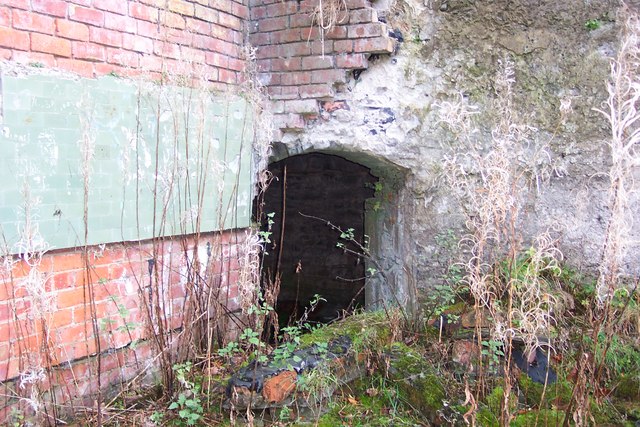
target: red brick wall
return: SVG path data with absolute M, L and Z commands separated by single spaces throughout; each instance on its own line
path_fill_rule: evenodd
M 241 51 L 244 25 L 249 16 L 249 10 L 245 0 L 204 1 L 170 0 L 5 0 L 0 3 L 0 59 L 67 70 L 87 77 L 101 76 L 113 72 L 119 75 L 135 75 L 142 71 L 159 77 L 163 71 L 184 70 L 179 64 L 186 63 L 213 82 L 237 83 L 244 66 Z
M 276 126 L 283 130 L 298 131 L 304 129 L 305 119 L 316 118 L 321 111 L 322 102 L 340 99 L 349 69 L 367 69 L 370 54 L 388 54 L 394 51 L 394 40 L 389 37 L 389 29 L 386 24 L 378 21 L 378 15 L 368 0 L 346 0 L 347 12 L 341 16 L 340 22 L 329 32 L 324 35 L 324 43 L 317 25 L 313 21 L 313 12 L 318 4 L 318 0 L 251 0 L 251 14 L 250 43 L 257 48 L 256 54 L 260 80 L 267 86 L 268 93 L 274 102 L 273 107 L 276 114 Z
M 28 382 L 22 388 L 20 383 L 34 366 L 44 368 L 43 376 L 37 382 L 42 401 L 50 403 L 53 396 L 57 404 L 91 405 L 97 390 L 97 342 L 93 332 L 90 302 L 94 302 L 100 342 L 101 359 L 100 374 L 103 390 L 117 391 L 119 385 L 142 372 L 157 374 L 157 348 L 150 337 L 149 284 L 153 283 L 154 300 L 159 297 L 167 312 L 165 328 L 173 331 L 173 340 L 177 338 L 189 317 L 190 303 L 194 285 L 189 279 L 193 274 L 193 254 L 198 246 L 198 258 L 202 266 L 197 269 L 215 291 L 219 301 L 232 312 L 239 307 L 237 282 L 240 268 L 238 258 L 245 235 L 244 229 L 203 235 L 197 241 L 192 237 L 175 238 L 156 243 L 156 261 L 150 277 L 149 260 L 154 259 L 152 242 L 119 244 L 89 248 L 88 269 L 83 250 L 75 250 L 46 254 L 40 261 L 6 260 L 0 278 L 0 379 L 3 398 L 0 398 L 0 421 L 17 405 L 28 412 L 28 405 L 19 402 L 18 397 L 31 397 L 31 387 Z

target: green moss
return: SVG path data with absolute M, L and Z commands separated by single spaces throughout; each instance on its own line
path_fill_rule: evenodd
M 501 412 L 501 402 L 504 394 L 504 390 L 502 386 L 496 386 L 491 392 L 490 394 L 486 396 L 486 402 L 489 410 L 499 419 Z
M 528 376 L 523 374 L 518 378 L 518 383 L 525 398 L 526 404 L 531 407 L 537 407 L 541 406 L 547 408 L 553 405 L 567 406 L 570 402 L 573 389 L 573 385 L 565 379 L 559 378 L 557 382 L 548 385 L 544 394 L 544 402 L 541 402 L 544 386 L 531 380 Z
M 618 380 L 618 384 L 614 392 L 615 396 L 621 399 L 630 400 L 640 401 L 640 378 L 634 374 L 629 376 L 621 376 Z
M 565 411 L 552 410 L 547 410 L 531 411 L 517 415 L 510 424 L 511 427 L 531 427 L 543 425 L 546 426 L 552 426 L 561 425 L 565 417 Z
M 318 328 L 311 332 L 300 337 L 301 348 L 308 347 L 316 343 L 324 342 L 328 342 L 338 337 L 345 336 L 350 338 L 356 351 L 367 346 L 376 347 L 380 347 L 386 344 L 390 341 L 391 334 L 388 320 L 384 311 L 376 311 L 357 314 L 335 323 Z
M 476 416 L 477 420 L 479 426 L 488 427 L 499 427 L 499 420 L 497 416 L 487 407 L 482 407 L 478 409 Z
M 426 365 L 421 354 L 401 343 L 394 343 L 383 350 L 389 357 L 388 376 L 398 385 L 399 391 L 408 403 L 429 418 L 434 419 L 438 410 L 442 409 L 446 395 L 440 376 Z

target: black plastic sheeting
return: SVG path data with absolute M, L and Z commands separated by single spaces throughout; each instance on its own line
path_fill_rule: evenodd
M 259 363 L 255 360 L 251 362 L 247 366 L 242 368 L 230 378 L 227 388 L 227 396 L 231 397 L 233 387 L 243 387 L 251 391 L 261 392 L 266 379 L 286 370 L 295 370 L 297 374 L 313 369 L 321 363 L 346 355 L 351 347 L 351 339 L 345 336 L 334 339 L 328 343 L 326 351 L 315 344 L 307 348 L 294 351 L 290 357 L 286 359 L 275 361 L 271 356 L 269 361 L 263 364 Z

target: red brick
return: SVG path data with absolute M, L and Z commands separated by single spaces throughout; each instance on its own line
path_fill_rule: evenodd
M 237 76 L 235 72 L 229 70 L 223 69 L 219 69 L 218 72 L 218 81 L 233 84 L 237 83 Z
M 222 68 L 227 68 L 228 66 L 229 57 L 215 52 L 206 52 L 205 62 L 211 65 Z
M 107 48 L 107 62 L 114 64 L 135 68 L 139 68 L 139 59 L 140 55 L 137 53 L 121 50 L 122 49 Z M 112 275 L 108 277 L 113 278 Z
M 0 324 L 4 323 L 8 323 L 13 317 L 12 311 L 11 310 L 9 304 L 5 302 L 5 303 L 0 304 Z M 0 342 L 6 342 L 8 341 L 4 341 L 0 340 Z M 0 360 L 2 359 L 0 356 Z
M 195 7 L 195 16 L 200 19 L 210 23 L 216 23 L 218 18 L 218 12 L 211 8 L 196 4 Z
M 173 28 L 165 29 L 165 41 L 172 43 L 183 45 L 191 45 L 194 38 L 194 35 L 186 31 L 181 30 Z
M 232 5 L 233 1 L 227 1 L 209 0 L 209 6 L 226 13 L 232 13 Z
M 153 52 L 153 40 L 145 37 L 135 35 L 127 34 L 122 34 L 122 47 L 125 49 L 148 54 Z
M 61 310 L 57 310 L 52 314 L 50 327 L 54 329 L 61 328 L 59 327 L 67 326 L 73 323 L 73 310 L 70 308 Z
M 217 82 L 218 81 L 219 69 L 214 67 L 207 66 L 205 71 L 204 73 L 204 77 L 209 81 Z
M 305 40 L 315 40 L 320 38 L 320 32 L 319 28 L 315 25 L 308 27 L 306 27 L 301 29 L 301 37 Z
M 232 8 L 232 14 L 244 20 L 248 20 L 249 18 L 249 8 L 245 5 L 234 2 L 233 1 Z
M 334 68 L 333 57 L 329 56 L 309 56 L 302 58 L 302 69 L 309 70 L 321 69 Z
M 54 34 L 55 26 L 54 18 L 26 11 L 16 10 L 14 9 L 12 14 L 13 20 L 13 28 L 27 30 L 33 32 L 37 32 L 49 34 Z
M 29 50 L 30 46 L 30 42 L 29 33 L 15 30 L 10 28 L 0 27 L 0 46 L 2 46 L 22 50 Z
M 290 23 L 291 21 L 290 28 L 307 28 L 313 26 L 313 18 L 311 14 L 304 13 L 300 13 L 290 17 Z
M 365 54 L 342 54 L 337 56 L 336 57 L 336 65 L 338 68 L 351 69 L 366 69 L 368 66 L 368 62 Z
M 191 45 L 195 48 L 207 50 L 210 50 L 211 42 L 212 42 L 212 38 L 210 37 L 197 34 L 192 34 L 192 36 Z
M 211 42 L 211 50 L 215 52 L 221 53 L 233 57 L 239 57 L 239 50 L 238 46 L 232 44 L 221 40 L 213 39 Z
M 280 45 L 281 51 L 281 56 L 285 57 L 289 57 L 309 55 L 311 53 L 309 44 L 305 42 L 299 42 L 295 43 L 291 43 Z
M 185 29 L 186 27 L 185 23 L 185 19 L 181 16 L 177 14 L 169 12 L 161 11 L 160 14 L 160 22 L 164 25 L 168 27 L 173 28 Z
M 278 31 L 271 33 L 271 40 L 273 40 L 273 43 L 285 43 L 294 42 L 302 40 L 301 33 L 300 29 L 297 28 L 293 29 L 289 29 Z
M 136 20 L 130 17 L 108 12 L 105 12 L 105 22 L 104 27 L 108 29 L 117 30 L 126 33 L 136 33 Z
M 11 11 L 12 10 L 7 7 L 0 7 L 0 26 L 4 26 L 9 27 L 11 26 Z
M 160 37 L 160 33 L 158 31 L 158 26 L 152 23 L 140 20 L 137 20 L 137 34 L 143 36 L 152 38 L 156 38 L 156 39 Z
M 293 371 L 286 371 L 265 380 L 262 392 L 263 397 L 267 402 L 274 403 L 278 403 L 283 401 L 295 390 L 296 386 L 297 376 L 296 372 L 292 370 Z
M 205 62 L 205 52 L 195 49 L 184 46 L 180 48 L 181 52 L 181 60 L 195 63 L 199 63 L 201 64 Z
M 35 64 L 35 63 L 43 65 L 47 67 L 55 67 L 55 58 L 53 55 L 44 53 L 18 51 L 14 50 L 12 53 L 12 61 L 19 63 L 26 64 Z
M 272 70 L 272 60 L 270 59 L 265 59 L 263 60 L 257 60 L 256 63 L 256 68 L 258 72 L 267 72 Z
M 143 55 L 140 61 L 140 67 L 145 70 L 151 71 L 155 71 L 160 72 L 163 68 L 163 59 L 155 56 L 149 55 Z
M 254 46 L 258 46 L 267 45 L 271 43 L 270 35 L 273 33 L 256 33 L 254 34 L 249 35 L 249 42 Z
M 261 32 L 267 32 L 285 29 L 288 27 L 288 17 L 279 17 L 275 18 L 270 18 L 264 19 L 258 22 L 258 27 Z
M 354 52 L 371 53 L 392 53 L 394 49 L 394 45 L 393 40 L 387 37 L 376 37 L 378 38 L 362 39 L 356 40 L 354 43 Z
M 173 12 L 177 13 L 181 15 L 192 16 L 194 15 L 194 7 L 193 3 L 183 0 L 168 0 L 168 9 Z
M 180 59 L 180 50 L 179 46 L 171 43 L 167 43 L 160 41 L 154 41 L 154 53 L 159 56 L 171 58 L 176 59 Z
M 128 11 L 127 1 L 121 0 L 93 0 L 93 6 L 94 8 L 123 15 L 126 15 Z
M 257 48 L 256 53 L 256 58 L 259 59 L 272 58 L 276 58 L 281 56 L 281 52 L 280 45 L 270 45 L 268 46 L 264 46 Z
M 324 33 L 325 39 L 346 39 L 348 36 L 348 27 L 344 26 L 336 26 Z
M 8 49 L 0 48 L 0 58 L 4 59 L 5 60 L 10 60 L 12 56 L 12 53 L 10 49 Z
M 62 19 L 56 19 L 56 35 L 66 38 L 74 40 L 87 41 L 89 40 L 89 29 L 87 25 L 83 24 Z
M 216 38 L 230 42 L 235 42 L 235 34 L 239 32 L 237 32 L 221 26 L 217 25 L 212 25 L 211 30 L 211 36 Z
M 65 39 L 47 35 L 35 33 L 31 34 L 31 50 L 38 52 L 49 53 L 58 56 L 68 57 L 71 56 L 71 42 Z
M 360 9 L 361 8 L 371 8 L 371 4 L 369 0 L 346 0 L 346 5 L 348 10 Z
M 290 114 L 281 114 L 274 116 L 274 126 L 278 129 L 294 131 L 298 131 L 304 129 L 305 125 L 304 119 L 302 115 L 298 114 Z
M 38 12 L 59 17 L 65 17 L 67 10 L 67 2 L 59 0 L 32 0 L 32 10 Z
M 69 18 L 73 20 L 97 26 L 102 26 L 104 23 L 104 12 L 93 9 L 72 5 L 69 5 Z
M 367 9 L 356 10 L 350 11 L 349 18 L 349 23 L 352 24 L 378 22 L 377 10 L 370 8 Z
M 157 8 L 164 8 L 166 5 L 166 0 L 139 0 L 139 2 L 147 5 L 156 7 Z M 207 1 L 205 0 L 199 0 L 202 1 Z
M 56 305 L 58 309 L 62 309 L 76 306 L 80 306 L 84 304 L 85 300 L 85 291 L 83 287 L 76 287 L 78 288 L 67 289 L 61 290 L 56 293 Z M 87 300 L 88 298 L 88 292 L 87 294 Z
M 30 0 L 2 0 L 3 6 L 7 6 L 13 8 L 25 9 L 30 9 Z
M 211 30 L 211 25 L 207 22 L 201 20 L 190 18 L 186 18 L 186 29 L 190 31 L 202 34 L 209 34 Z
M 348 38 L 362 38 L 377 37 L 381 36 L 386 35 L 387 31 L 386 24 L 382 23 L 372 23 L 368 24 L 352 25 L 348 26 Z
M 311 83 L 328 83 L 332 84 L 339 83 L 346 83 L 346 71 L 341 69 L 327 69 L 325 70 L 317 70 L 311 73 Z
M 129 3 L 129 16 L 138 19 L 142 20 L 157 23 L 159 15 L 158 13 L 158 9 L 140 4 L 141 3 Z
M 300 86 L 299 91 L 300 97 L 304 99 L 309 98 L 331 98 L 335 95 L 332 87 L 326 84 L 311 84 L 313 85 Z
M 318 2 L 314 0 L 302 0 L 300 3 L 300 12 L 305 13 L 313 13 L 318 5 Z
M 267 92 L 271 97 L 271 99 L 280 99 L 293 100 L 298 98 L 298 88 L 294 86 L 272 86 L 267 88 Z
M 285 15 L 292 15 L 297 13 L 299 8 L 297 0 L 293 1 L 284 1 L 278 2 L 267 7 L 267 14 L 269 17 L 273 17 Z
M 122 47 L 122 34 L 116 31 L 100 28 L 90 27 L 90 41 L 96 43 L 116 47 Z
M 283 73 L 280 78 L 281 85 L 302 85 L 311 83 L 312 73 L 306 72 L 295 72 Z
M 57 290 L 74 287 L 79 283 L 78 276 L 82 274 L 80 271 L 68 271 L 66 272 L 60 272 L 53 275 L 53 279 L 54 289 Z M 88 62 L 61 58 L 57 60 L 57 67 L 70 70 L 79 74 L 85 75 L 87 67 L 92 71 L 93 70 L 92 63 Z M 84 69 L 84 72 L 79 72 L 78 69 Z
M 243 71 L 245 67 L 245 62 L 246 61 L 233 58 L 229 58 L 229 62 L 228 67 L 230 70 L 239 71 Z
M 102 46 L 96 44 L 84 42 L 73 42 L 72 47 L 73 57 L 77 59 L 83 59 L 97 61 L 103 61 L 106 59 L 105 48 Z
M 297 57 L 295 58 L 277 58 L 271 60 L 271 69 L 274 71 L 296 71 L 302 69 L 302 63 L 301 58 Z
M 348 53 L 353 52 L 353 41 L 351 40 L 339 40 L 334 42 L 334 46 L 333 47 L 335 52 L 341 52 Z
M 333 47 L 333 41 L 329 40 L 325 40 L 323 41 L 319 40 L 315 40 L 309 44 L 310 46 L 312 56 L 313 55 L 325 55 L 330 54 L 334 52 Z
M 267 8 L 266 6 L 259 6 L 257 7 L 252 7 L 250 11 L 251 19 L 255 21 L 261 19 L 268 17 Z
M 93 0 L 66 0 L 69 2 L 67 3 L 72 3 L 78 5 L 86 7 L 91 7 L 92 1 Z
M 241 30 L 242 26 L 242 21 L 238 18 L 234 16 L 227 14 L 223 13 L 219 13 L 218 19 L 218 23 L 223 26 L 229 28 L 236 30 Z

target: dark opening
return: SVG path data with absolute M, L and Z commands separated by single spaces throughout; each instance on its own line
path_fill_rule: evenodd
M 377 181 L 368 168 L 335 155 L 314 153 L 290 157 L 272 164 L 269 168 L 274 178 L 264 196 L 262 220 L 264 229 L 267 214 L 272 214 L 271 244 L 267 244 L 263 270 L 263 280 L 273 280 L 277 269 L 281 277 L 280 292 L 276 309 L 281 327 L 301 318 L 316 293 L 325 299 L 308 316 L 309 321 L 327 323 L 365 304 L 365 260 L 338 247 L 340 232 L 327 225 L 327 220 L 343 230 L 352 229 L 354 236 L 360 243 L 364 241 L 365 200 L 374 196 L 374 185 Z M 281 243 L 281 226 L 284 222 L 284 231 Z M 300 214 L 316 217 L 310 219 Z

